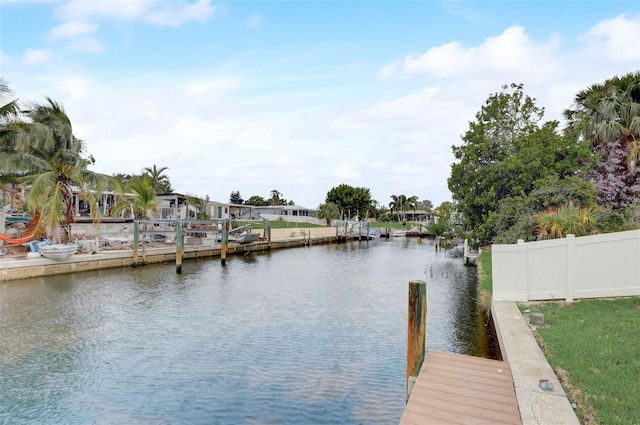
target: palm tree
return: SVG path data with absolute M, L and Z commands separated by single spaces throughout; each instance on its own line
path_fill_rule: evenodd
M 157 213 L 157 204 L 156 193 L 151 178 L 147 176 L 143 180 L 134 180 L 128 188 L 133 195 L 134 196 L 129 197 L 129 201 L 133 214 L 136 219 L 149 219 L 152 212 L 153 213 Z
M 409 197 L 406 200 L 405 208 L 413 211 L 414 213 L 414 220 L 415 218 L 415 211 L 417 210 L 418 206 L 418 197 L 414 195 Z
M 538 233 L 542 239 L 551 239 L 564 237 L 568 234 L 573 234 L 577 236 L 584 236 L 593 233 L 597 228 L 599 222 L 603 215 L 603 210 L 599 207 L 595 206 L 577 207 L 573 202 L 569 202 L 557 208 L 552 208 L 539 213 L 535 218 Z
M 7 171 L 6 161 L 9 155 L 14 152 L 14 148 L 17 142 L 14 131 L 21 123 L 20 106 L 17 99 L 9 100 L 8 99 L 12 93 L 6 81 L 0 77 L 0 192 L 2 195 L 2 204 L 7 198 L 10 203 L 12 209 L 15 207 L 14 202 L 18 199 L 17 194 L 17 183 L 18 175 Z
M 0 77 L 0 103 L 0 125 L 0 130 L 4 130 L 5 126 L 17 117 L 18 117 L 20 112 L 19 108 L 18 99 L 12 100 L 4 104 L 5 99 L 10 96 L 12 92 L 7 83 L 4 79 Z
M 120 214 L 128 210 L 134 218 L 139 220 L 151 218 L 151 213 L 158 213 L 157 207 L 158 203 L 156 194 L 153 188 L 151 179 L 147 174 L 141 178 L 132 179 L 126 187 L 126 195 L 119 197 L 114 209 L 114 214 Z
M 389 207 L 392 213 L 396 212 L 399 216 L 402 222 L 405 218 L 400 216 L 402 213 L 407 202 L 407 197 L 403 194 L 399 195 L 391 195 L 392 202 L 389 203 Z
M 150 177 L 152 187 L 156 194 L 164 193 L 168 193 L 172 191 L 170 182 L 169 178 L 166 174 L 162 174 L 169 168 L 167 167 L 162 167 L 158 168 L 155 164 L 151 167 L 145 167 L 143 170 L 143 175 L 146 175 Z
M 272 206 L 280 205 L 281 203 L 281 198 L 282 193 L 281 193 L 276 189 L 270 191 L 271 196 L 270 199 Z
M 29 186 L 28 205 L 32 211 L 39 211 L 41 214 L 38 228 L 57 238 L 60 223 L 73 223 L 73 197 L 76 190 L 90 205 L 97 206 L 96 197 L 104 190 L 109 188 L 120 189 L 112 177 L 90 171 L 87 167 L 95 162 L 92 156 L 84 157 L 84 142 L 73 135 L 71 122 L 61 105 L 47 97 L 47 102 L 41 105 L 37 104 L 24 113 L 31 121 L 16 122 L 6 136 L 13 142 L 7 154 L 3 156 L 3 168 L 6 172 L 21 176 L 19 181 Z M 98 219 L 98 208 L 92 208 L 94 219 Z
M 576 133 L 581 139 L 591 141 L 594 146 L 598 145 L 603 146 L 610 142 L 620 141 L 627 154 L 627 165 L 630 171 L 635 170 L 636 165 L 640 158 L 640 72 L 628 74 L 622 77 L 615 77 L 602 84 L 596 84 L 578 93 L 574 101 L 574 109 L 568 109 L 564 111 L 564 115 L 567 120 L 567 130 Z

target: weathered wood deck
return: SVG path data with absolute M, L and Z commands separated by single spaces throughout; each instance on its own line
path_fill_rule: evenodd
M 429 351 L 426 357 L 401 419 L 400 425 L 440 424 L 444 425 L 461 424 L 469 425 L 522 424 L 510 367 L 506 362 L 456 354 L 452 354 L 434 351 Z

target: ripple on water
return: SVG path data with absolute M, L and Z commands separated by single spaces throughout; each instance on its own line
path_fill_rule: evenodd
M 428 347 L 466 353 L 474 335 L 469 335 L 467 301 L 475 276 L 458 261 L 435 253 L 432 244 L 408 240 L 321 246 L 280 251 L 264 255 L 251 254 L 253 260 L 231 257 L 223 268 L 217 260 L 185 261 L 182 275 L 176 275 L 173 265 L 152 265 L 135 269 L 111 270 L 0 284 L 2 346 L 0 352 L 0 422 L 14 423 L 119 424 L 396 424 L 404 407 L 407 281 L 415 279 L 428 279 Z

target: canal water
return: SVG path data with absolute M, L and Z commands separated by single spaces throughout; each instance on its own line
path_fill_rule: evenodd
M 436 251 L 432 241 L 409 238 L 323 245 L 230 257 L 224 267 L 217 258 L 185 261 L 182 275 L 177 275 L 173 264 L 110 270 L 0 283 L 0 424 L 391 424 L 399 422 L 405 403 L 406 333 L 408 281 L 416 279 L 428 281 L 427 348 L 467 354 L 484 355 L 484 324 L 475 309 L 476 268 L 463 266 L 463 260 Z

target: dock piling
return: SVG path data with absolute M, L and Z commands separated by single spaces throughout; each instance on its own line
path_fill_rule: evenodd
M 224 225 L 222 227 L 222 232 L 221 253 L 221 265 L 226 265 L 226 260 L 228 245 L 228 235 L 229 225 L 230 225 L 229 221 L 225 221 Z
M 134 221 L 134 225 L 133 246 L 133 251 L 132 266 L 136 267 L 139 263 L 138 258 L 139 236 L 139 225 L 137 221 Z
M 184 248 L 184 236 L 183 232 L 182 223 L 178 222 L 176 224 L 176 273 L 181 275 L 182 271 L 182 263 Z
M 411 379 L 418 376 L 425 357 L 426 333 L 427 297 L 426 288 L 426 281 L 420 280 L 413 280 L 409 282 L 408 305 L 408 326 L 407 349 L 407 359 L 406 376 L 407 390 L 406 399 L 408 400 L 412 386 Z

